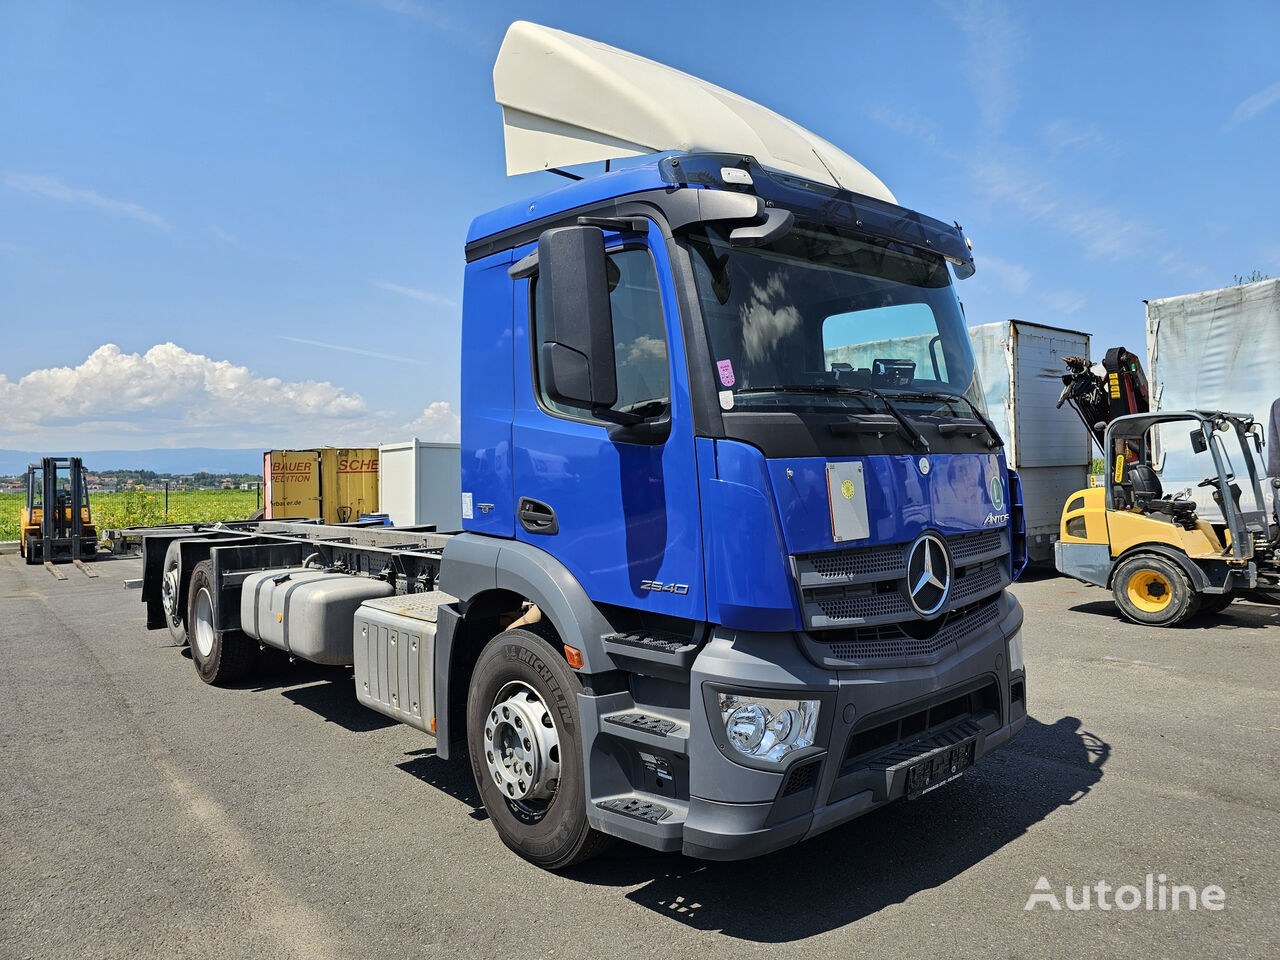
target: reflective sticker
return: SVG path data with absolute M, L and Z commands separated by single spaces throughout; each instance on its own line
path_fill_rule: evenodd
M 731 361 L 726 359 L 718 361 L 716 364 L 721 384 L 727 388 L 735 385 L 736 380 Z
M 467 519 L 474 519 L 473 500 L 473 494 L 470 492 L 462 492 L 462 518 Z
M 719 402 L 722 409 L 726 411 L 733 409 L 734 405 L 734 393 L 730 390 L 724 390 L 719 392 Z

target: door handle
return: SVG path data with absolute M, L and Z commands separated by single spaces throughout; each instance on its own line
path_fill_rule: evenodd
M 558 533 L 558 523 L 555 512 L 550 506 L 542 502 L 526 497 L 521 497 L 518 502 L 517 513 L 522 528 L 528 532 L 535 534 L 550 535 Z

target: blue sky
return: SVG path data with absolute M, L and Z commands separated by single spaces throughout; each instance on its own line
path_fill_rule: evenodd
M 505 177 L 499 108 L 493 102 L 491 66 L 508 23 L 523 17 L 610 43 L 703 77 L 772 108 L 842 147 L 881 177 L 904 205 L 964 225 L 974 242 L 979 272 L 959 287 L 971 324 L 1013 317 L 1092 332 L 1096 351 L 1118 343 L 1143 351 L 1143 300 L 1224 286 L 1253 270 L 1280 276 L 1280 59 L 1280 3 L 857 3 L 764 4 L 430 3 L 425 0 L 324 0 L 212 4 L 3 0 L 0 16 L 0 447 L 113 448 L 359 444 L 456 435 L 463 238 L 474 214 L 556 185 L 552 174 Z

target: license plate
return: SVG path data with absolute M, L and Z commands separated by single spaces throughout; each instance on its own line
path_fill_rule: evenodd
M 958 777 L 973 763 L 975 750 L 975 741 L 970 739 L 943 750 L 939 751 L 909 767 L 906 776 L 906 794 L 908 798 L 918 797 Z

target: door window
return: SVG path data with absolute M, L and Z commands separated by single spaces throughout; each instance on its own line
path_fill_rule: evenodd
M 645 248 L 615 250 L 607 255 L 614 340 L 618 398 L 612 409 L 629 413 L 654 402 L 667 403 L 669 399 L 669 364 L 664 317 L 653 258 Z M 535 367 L 537 371 L 536 388 L 540 404 L 549 411 L 563 417 L 596 421 L 586 411 L 558 404 L 545 394 L 540 358 L 542 342 L 537 323 L 538 296 L 535 282 L 531 300 Z

